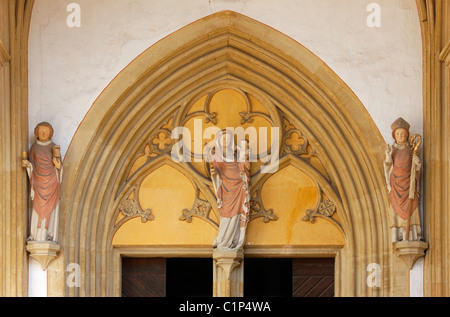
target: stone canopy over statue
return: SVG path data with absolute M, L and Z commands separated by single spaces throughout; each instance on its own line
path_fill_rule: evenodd
M 399 118 L 391 125 L 392 135 L 395 141 L 392 146 L 388 145 L 385 152 L 385 158 L 384 165 L 387 187 L 389 195 L 391 220 L 391 226 L 392 242 L 407 241 L 419 241 L 423 240 L 421 230 L 419 207 L 420 179 L 421 163 L 417 153 L 421 140 L 420 135 L 415 135 L 410 138 L 409 133 L 410 125 L 403 118 Z
M 250 199 L 250 167 L 248 142 L 244 139 L 239 146 L 235 148 L 234 136 L 232 132 L 228 130 L 221 130 L 217 132 L 215 140 L 215 151 L 211 158 L 211 166 L 210 171 L 213 185 L 217 200 L 217 206 L 220 213 L 220 223 L 217 237 L 213 244 L 213 248 L 220 250 L 234 250 L 242 248 L 245 241 L 246 228 L 249 219 Z
M 34 132 L 36 140 L 31 147 L 28 160 L 26 151 L 22 155 L 22 165 L 26 168 L 29 178 L 31 187 L 30 192 L 32 203 L 32 208 L 30 224 L 30 235 L 27 240 L 30 241 L 57 241 L 58 218 L 60 195 L 60 187 L 62 175 L 62 168 L 61 157 L 59 147 L 52 142 L 53 130 L 52 126 L 46 122 L 41 122 L 35 128 Z

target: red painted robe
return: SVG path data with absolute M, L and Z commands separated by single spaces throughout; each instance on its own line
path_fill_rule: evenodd
M 243 206 L 246 202 L 247 193 L 249 184 L 245 182 L 241 176 L 241 172 L 245 173 L 247 181 L 249 178 L 249 171 L 244 162 L 225 162 L 220 159 L 213 159 L 212 163 L 216 171 L 222 182 L 217 191 L 217 198 L 221 203 L 219 207 L 220 215 L 223 217 L 230 218 L 239 214 L 240 213 L 246 217 Z
M 41 227 L 42 219 L 45 219 L 45 228 L 48 228 L 50 215 L 57 206 L 60 199 L 60 184 L 56 169 L 53 160 L 53 142 L 49 142 L 45 145 L 41 145 L 36 142 L 32 146 L 29 153 L 30 161 L 33 167 L 30 178 L 30 182 L 34 193 L 33 204 L 33 208 L 38 215 L 39 216 L 38 227 Z
M 410 180 L 412 165 L 412 152 L 410 147 L 406 146 L 405 148 L 401 149 L 393 147 L 392 157 L 393 165 L 389 180 L 391 188 L 389 195 L 391 205 L 396 215 L 405 220 L 407 219 L 409 215 L 416 211 L 418 207 L 418 196 L 415 195 L 414 199 L 409 199 Z M 420 171 L 416 171 L 416 192 L 419 192 L 419 183 Z

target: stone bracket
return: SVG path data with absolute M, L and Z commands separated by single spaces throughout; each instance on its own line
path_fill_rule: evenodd
M 411 270 L 413 266 L 417 259 L 425 255 L 425 252 L 428 248 L 428 243 L 421 241 L 401 241 L 394 244 L 397 255 L 403 259 L 409 270 Z
M 61 248 L 57 242 L 51 241 L 28 241 L 27 243 L 26 250 L 30 253 L 30 257 L 36 260 L 41 266 L 43 271 L 46 271 L 49 264 L 52 260 L 56 258 Z

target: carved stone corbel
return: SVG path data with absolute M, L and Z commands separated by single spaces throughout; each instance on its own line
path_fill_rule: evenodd
M 56 258 L 60 250 L 60 246 L 57 242 L 51 241 L 28 241 L 27 243 L 26 250 L 30 253 L 30 257 L 37 261 L 40 264 L 43 271 L 46 271 L 50 262 Z
M 403 259 L 405 263 L 409 270 L 411 270 L 414 264 L 419 258 L 424 256 L 425 252 L 428 248 L 428 243 L 423 241 L 415 241 L 405 240 L 407 241 L 402 241 L 394 243 L 395 248 L 397 255 Z

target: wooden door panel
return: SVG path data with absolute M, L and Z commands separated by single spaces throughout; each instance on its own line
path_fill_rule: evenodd
M 122 297 L 166 297 L 166 261 L 162 258 L 122 258 Z
M 334 297 L 334 259 L 321 259 L 323 258 L 316 259 L 300 258 L 298 259 L 293 259 L 293 286 L 292 291 L 293 297 Z

